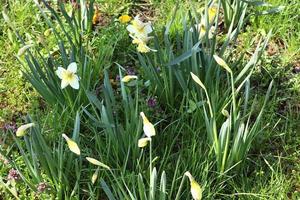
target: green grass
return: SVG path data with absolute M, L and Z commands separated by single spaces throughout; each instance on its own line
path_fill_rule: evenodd
M 251 54 L 255 48 L 257 41 L 257 34 L 263 36 L 272 28 L 273 35 L 269 46 L 251 79 L 252 94 L 258 96 L 258 102 L 262 102 L 270 80 L 274 79 L 274 87 L 267 105 L 262 124 L 268 125 L 254 142 L 241 173 L 229 173 L 223 176 L 216 172 L 214 155 L 203 128 L 205 122 L 199 126 L 199 120 L 204 118 L 195 115 L 200 112 L 186 113 L 188 103 L 183 99 L 178 106 L 169 108 L 166 102 L 159 102 L 155 108 L 148 108 L 146 100 L 155 94 L 143 79 L 139 80 L 131 86 L 123 86 L 110 80 L 120 73 L 115 61 L 125 67 L 133 67 L 140 73 L 140 64 L 124 26 L 114 22 L 120 14 L 136 12 L 136 10 L 149 11 L 149 19 L 153 20 L 154 27 L 159 31 L 171 18 L 176 1 L 170 0 L 164 1 L 154 0 L 151 5 L 135 4 L 125 1 L 108 1 L 100 9 L 113 23 L 100 28 L 97 34 L 90 34 L 85 41 L 89 46 L 88 55 L 110 73 L 106 75 L 99 73 L 99 83 L 90 88 L 108 91 L 97 96 L 103 103 L 94 100 L 94 96 L 90 96 L 86 109 L 91 115 L 82 114 L 80 129 L 73 132 L 73 124 L 75 120 L 75 131 L 80 122 L 69 115 L 69 111 L 54 106 L 44 105 L 32 87 L 20 74 L 21 66 L 15 57 L 21 46 L 13 32 L 0 17 L 0 47 L 0 63 L 1 67 L 0 98 L 1 105 L 0 118 L 1 126 L 10 122 L 24 122 L 25 115 L 29 113 L 33 116 L 33 120 L 39 124 L 33 137 L 28 136 L 26 140 L 18 139 L 20 147 L 26 152 L 22 157 L 10 133 L 0 131 L 0 149 L 3 154 L 15 159 L 16 164 L 22 171 L 27 181 L 35 186 L 42 180 L 46 181 L 58 195 L 69 195 L 73 189 L 76 194 L 69 199 L 88 198 L 88 194 L 93 194 L 95 198 L 103 198 L 109 194 L 108 189 L 104 192 L 98 188 L 106 183 L 113 193 L 126 196 L 130 191 L 135 195 L 140 192 L 140 187 L 136 187 L 140 173 L 145 188 L 151 187 L 149 173 L 150 149 L 146 148 L 141 152 L 137 147 L 137 140 L 141 137 L 142 123 L 139 117 L 139 111 L 144 111 L 152 123 L 156 123 L 157 136 L 153 137 L 151 157 L 158 157 L 153 165 L 157 167 L 158 186 L 161 176 L 165 170 L 168 192 L 175 196 L 182 180 L 183 173 L 189 170 L 204 189 L 203 199 L 300 199 L 300 179 L 299 150 L 300 136 L 296 133 L 299 128 L 299 98 L 300 78 L 298 74 L 292 72 L 296 62 L 300 62 L 300 23 L 296 23 L 300 7 L 298 0 L 271 0 L 267 2 L 277 6 L 282 4 L 286 8 L 280 13 L 251 18 L 249 23 L 239 39 L 238 50 Z M 10 1 L 10 6 L 6 11 L 11 20 L 22 36 L 29 40 L 43 39 L 42 49 L 53 49 L 57 46 L 53 35 L 44 38 L 44 33 L 48 28 L 32 2 L 28 1 Z M 42 161 L 40 174 L 34 178 L 24 161 L 26 155 L 34 162 L 34 154 L 29 154 L 35 147 L 48 149 L 44 146 L 34 146 L 34 141 L 42 141 L 42 137 L 54 153 L 52 159 L 63 155 L 66 160 L 77 164 L 69 165 L 63 159 L 49 164 L 47 157 L 43 158 L 42 154 L 37 154 Z M 84 160 L 84 156 L 92 156 L 113 168 L 114 177 L 106 170 L 100 169 L 95 188 L 90 182 L 90 178 L 97 168 Z M 72 134 L 82 150 L 83 157 L 77 157 L 70 153 L 60 133 Z M 60 188 L 52 172 L 46 172 L 48 166 L 58 169 L 59 164 L 67 166 L 61 175 L 65 186 Z M 37 193 L 28 189 L 28 185 L 19 181 L 16 185 L 20 198 L 33 198 Z M 14 168 L 14 163 L 6 165 L 0 162 L 0 178 L 5 182 L 9 169 Z M 190 198 L 188 181 L 184 180 L 180 199 Z M 11 195 L 0 181 L 0 198 L 15 199 Z M 270 45 L 274 45 L 276 52 L 270 55 Z M 77 188 L 69 188 L 74 183 L 78 183 Z M 255 112 L 259 112 L 260 105 L 256 105 Z M 182 2 L 181 9 L 188 6 Z M 105 87 L 98 87 L 105 81 Z M 40 199 L 50 198 L 48 194 Z M 180 23 L 176 21 L 176 27 L 180 27 Z M 155 194 L 160 195 L 158 188 Z M 121 70 L 123 76 L 127 73 Z M 68 180 L 64 176 L 73 178 Z M 1 9 L 4 3 L 0 2 Z M 40 127 L 42 131 L 39 137 Z M 113 89 L 111 94 L 110 85 Z

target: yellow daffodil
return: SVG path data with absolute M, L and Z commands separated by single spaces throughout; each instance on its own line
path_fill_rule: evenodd
M 214 20 L 216 16 L 217 12 L 217 8 L 215 7 L 211 7 L 209 8 L 208 9 L 208 17 L 210 25 L 212 23 L 213 23 Z
M 224 68 L 224 69 L 230 73 L 232 73 L 232 71 L 225 61 L 217 55 L 213 55 L 214 58 L 218 65 L 219 65 Z
M 121 81 L 126 83 L 134 79 L 137 79 L 138 77 L 134 75 L 127 75 L 123 77 Z
M 16 135 L 17 137 L 21 137 L 25 135 L 26 134 L 26 130 L 36 125 L 33 123 L 29 123 L 24 125 L 23 125 L 18 128 L 16 132 Z
M 71 62 L 73 63 L 70 63 L 67 69 L 61 68 L 63 67 L 58 67 L 58 69 L 56 71 L 57 76 L 62 80 L 61 83 L 61 88 L 63 89 L 69 85 L 73 88 L 75 89 L 79 89 L 79 78 L 76 74 L 77 68 L 77 64 L 75 62 Z
M 152 139 L 151 138 L 145 137 L 146 138 L 142 138 L 138 140 L 138 146 L 139 148 L 143 148 L 143 147 L 147 146 L 148 142 Z
M 90 157 L 86 157 L 86 158 L 89 162 L 93 164 L 107 169 L 110 170 L 110 167 L 99 161 L 95 159 Z
M 150 122 L 149 121 L 143 112 L 140 113 L 140 114 L 143 120 L 143 130 L 146 136 L 149 138 L 156 135 L 155 129 L 153 124 Z
M 132 17 L 131 17 L 128 15 L 123 15 L 119 17 L 119 21 L 122 23 L 129 23 L 127 22 L 131 21 Z
M 150 38 L 151 37 L 138 38 L 132 36 L 130 36 L 134 38 L 133 39 L 132 43 L 134 44 L 137 44 L 138 45 L 137 48 L 138 52 L 145 53 L 147 53 L 151 51 L 157 51 L 153 49 L 152 49 L 147 46 L 147 43 Z
M 200 185 L 196 182 L 194 178 L 190 173 L 191 172 L 186 171 L 188 172 L 185 172 L 185 175 L 188 176 L 190 183 L 191 189 L 191 193 L 194 200 L 201 200 L 202 198 L 202 189 Z
M 127 26 L 127 30 L 134 36 L 138 38 L 143 38 L 149 36 L 147 35 L 153 31 L 151 25 L 151 23 L 143 23 L 139 18 L 139 16 L 136 16 L 131 22 L 131 24 Z
M 70 150 L 71 151 L 76 154 L 79 155 L 80 155 L 80 150 L 76 142 L 69 138 L 67 135 L 63 134 L 62 133 L 63 138 L 67 141 L 68 146 Z

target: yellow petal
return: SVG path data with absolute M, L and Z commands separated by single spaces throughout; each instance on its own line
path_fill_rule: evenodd
M 232 73 L 232 71 L 227 64 L 223 59 L 216 55 L 213 55 L 213 56 L 215 60 L 218 64 L 219 65 L 224 68 L 224 69 L 230 73 Z
M 146 138 L 142 138 L 138 140 L 138 146 L 139 148 L 143 148 L 143 147 L 147 146 L 148 142 L 152 139 L 147 137 Z
M 127 22 L 131 21 L 132 18 L 128 15 L 123 15 L 119 17 L 119 21 L 122 23 L 129 23 Z
M 78 155 L 80 155 L 80 150 L 76 142 L 69 138 L 67 135 L 63 134 L 62 135 L 65 139 L 67 142 L 68 146 L 71 152 L 72 151 L 74 153 Z
M 26 130 L 30 128 L 31 127 L 35 126 L 35 124 L 33 123 L 29 123 L 24 125 L 23 125 L 18 128 L 16 132 L 16 136 L 19 137 L 21 137 L 25 135 L 26 134 Z
M 138 77 L 134 75 L 126 75 L 128 76 L 124 76 L 122 79 L 122 82 L 126 82 L 125 83 L 130 81 L 134 79 L 137 79 Z
M 212 23 L 214 20 L 217 12 L 217 8 L 216 7 L 212 7 L 208 9 L 208 13 L 209 23 Z
M 93 164 L 107 169 L 110 170 L 110 167 L 99 161 L 95 159 L 90 157 L 86 157 L 86 158 L 89 162 Z

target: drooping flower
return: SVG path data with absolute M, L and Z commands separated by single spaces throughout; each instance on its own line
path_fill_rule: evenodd
M 188 170 L 186 173 L 185 171 L 185 175 L 189 178 L 191 189 L 191 193 L 194 200 L 201 200 L 202 198 L 202 189 L 200 185 L 196 182 L 194 178 L 190 173 Z
M 138 77 L 134 75 L 127 75 L 122 78 L 122 82 L 125 82 L 126 83 L 134 79 L 137 79 Z
M 122 23 L 127 23 L 131 21 L 132 17 L 131 17 L 128 15 L 123 15 L 119 17 L 119 21 Z
M 77 68 L 77 64 L 75 62 L 71 62 L 73 63 L 70 63 L 67 69 L 61 68 L 63 67 L 58 67 L 58 69 L 56 71 L 57 76 L 62 80 L 61 83 L 61 89 L 63 89 L 69 85 L 73 88 L 75 89 L 79 89 L 79 78 L 76 74 Z
M 91 180 L 91 181 L 93 185 L 96 181 L 98 177 L 99 168 L 97 168 L 97 169 L 93 174 Z
M 93 164 L 107 169 L 110 170 L 110 167 L 103 163 L 95 159 L 90 157 L 86 157 L 86 161 L 87 160 L 91 163 Z
M 146 136 L 149 138 L 156 135 L 156 134 L 154 126 L 151 122 L 150 123 L 148 119 L 145 115 L 144 112 L 141 112 L 140 114 L 143 120 L 143 130 Z
M 142 138 L 138 140 L 138 146 L 139 148 L 143 148 L 143 147 L 147 146 L 148 142 L 152 139 L 148 137 L 144 137 L 146 138 Z
M 127 30 L 134 36 L 138 38 L 143 38 L 148 37 L 148 33 L 149 34 L 153 31 L 150 22 L 146 23 L 142 22 L 139 18 L 139 16 L 136 16 L 131 22 L 131 24 L 127 26 Z
M 21 137 L 25 135 L 26 134 L 26 130 L 36 125 L 33 123 L 29 123 L 24 125 L 23 125 L 18 128 L 16 132 L 16 135 L 17 137 Z
M 79 155 L 80 155 L 80 150 L 76 142 L 69 138 L 67 135 L 63 134 L 62 133 L 63 138 L 67 141 L 68 146 L 70 150 L 71 151 L 76 154 Z
M 230 73 L 232 73 L 232 71 L 225 61 L 217 55 L 213 55 L 214 58 L 218 65 L 219 65 L 224 68 L 224 69 Z

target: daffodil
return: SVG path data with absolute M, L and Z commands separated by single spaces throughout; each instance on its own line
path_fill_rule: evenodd
M 33 123 L 27 123 L 29 124 L 22 125 L 17 129 L 16 134 L 17 137 L 21 137 L 25 135 L 26 134 L 26 130 L 36 125 Z
M 214 58 L 218 65 L 219 65 L 224 68 L 224 69 L 230 73 L 232 73 L 232 71 L 225 61 L 217 55 L 213 55 Z
M 202 189 L 200 185 L 196 182 L 194 178 L 190 173 L 191 172 L 186 171 L 188 172 L 185 172 L 185 175 L 188 176 L 190 183 L 191 189 L 191 193 L 194 200 L 201 200 L 202 198 Z
M 151 25 L 151 23 L 146 23 L 142 22 L 139 18 L 139 16 L 136 16 L 131 22 L 131 24 L 127 26 L 127 29 L 130 33 L 131 34 L 138 38 L 142 38 L 146 37 L 153 31 Z
M 107 169 L 110 170 L 110 167 L 99 161 L 95 159 L 90 157 L 86 157 L 86 161 L 87 160 L 91 163 L 93 164 Z
M 138 46 L 137 45 L 137 50 L 142 53 L 147 53 L 151 51 L 157 51 L 153 49 L 151 49 L 151 48 L 147 46 L 147 43 L 151 37 L 135 38 L 137 37 L 130 36 L 133 37 L 133 41 L 132 42 L 133 44 L 137 44 Z
M 143 120 L 143 130 L 146 136 L 149 138 L 156 135 L 155 129 L 153 124 L 151 122 L 150 123 L 148 119 L 142 111 L 140 114 Z
M 209 8 L 208 9 L 208 17 L 210 25 L 212 23 L 213 23 L 214 20 L 216 16 L 217 12 L 217 8 L 215 7 L 211 7 Z
M 69 138 L 67 135 L 63 134 L 62 133 L 63 138 L 67 141 L 68 146 L 70 150 L 71 151 L 76 154 L 79 155 L 80 155 L 80 150 L 76 142 Z
M 142 148 L 148 145 L 148 142 L 152 139 L 148 137 L 144 137 L 146 138 L 142 138 L 138 140 L 138 147 L 141 148 Z
M 75 62 L 71 62 L 73 63 L 70 63 L 67 69 L 61 68 L 63 67 L 58 67 L 58 69 L 56 71 L 57 76 L 62 80 L 61 83 L 61 88 L 63 89 L 69 85 L 73 88 L 75 89 L 79 89 L 79 78 L 76 74 L 77 68 L 77 64 Z
M 98 177 L 98 173 L 99 169 L 98 167 L 97 169 L 93 174 L 91 180 L 93 185 L 95 183 Z
M 122 23 L 129 23 L 127 22 L 131 21 L 132 17 L 131 17 L 128 15 L 123 15 L 119 17 L 119 21 Z
M 138 77 L 134 75 L 127 75 L 123 77 L 121 81 L 126 83 L 134 79 L 137 79 Z

